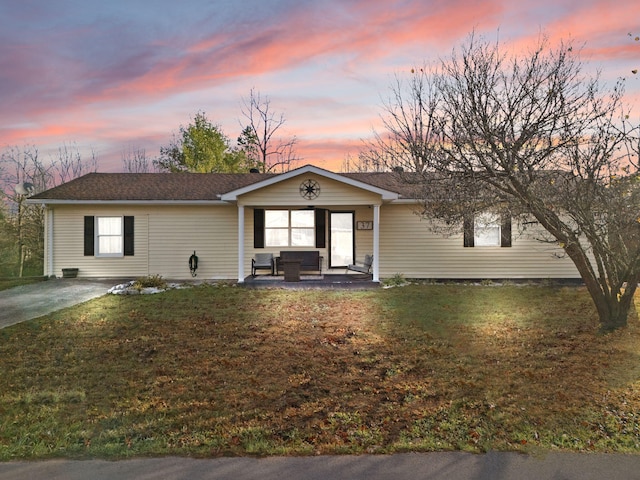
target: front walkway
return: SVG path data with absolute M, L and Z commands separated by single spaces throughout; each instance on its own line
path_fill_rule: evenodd
M 250 276 L 246 277 L 243 285 L 248 288 L 279 288 L 302 289 L 373 289 L 381 287 L 379 282 L 372 282 L 372 275 L 338 274 L 308 275 L 301 275 L 300 282 L 295 282 L 285 281 L 283 275 L 264 275 Z

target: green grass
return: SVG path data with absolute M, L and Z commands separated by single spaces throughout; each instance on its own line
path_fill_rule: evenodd
M 16 287 L 18 286 L 31 284 L 46 280 L 46 278 L 41 276 L 35 277 L 22 277 L 4 278 L 0 278 L 0 291 Z
M 438 285 L 417 285 L 374 291 L 321 291 L 259 290 L 207 285 L 146 296 L 107 296 L 49 316 L 0 330 L 0 460 L 64 457 L 118 458 L 141 455 L 293 455 L 458 450 L 480 452 L 489 450 L 637 452 L 640 447 L 640 331 L 635 311 L 629 327 L 605 336 L 598 334 L 597 318 L 583 288 Z

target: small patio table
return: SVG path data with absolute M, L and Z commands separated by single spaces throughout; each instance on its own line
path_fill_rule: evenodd
M 300 282 L 300 274 L 301 260 L 299 259 L 283 260 L 284 280 L 286 282 Z

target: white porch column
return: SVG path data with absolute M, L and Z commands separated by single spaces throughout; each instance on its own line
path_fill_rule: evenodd
M 243 205 L 238 204 L 238 283 L 244 283 L 244 247 L 245 227 L 244 229 L 245 221 L 245 213 Z
M 379 282 L 379 237 L 380 205 L 373 205 L 373 269 L 373 276 L 372 280 L 375 282 Z

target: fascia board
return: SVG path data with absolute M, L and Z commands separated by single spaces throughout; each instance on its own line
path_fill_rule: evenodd
M 32 204 L 57 205 L 164 205 L 192 205 L 196 206 L 229 205 L 229 203 L 221 200 L 70 200 L 48 199 L 27 199 L 25 203 Z

